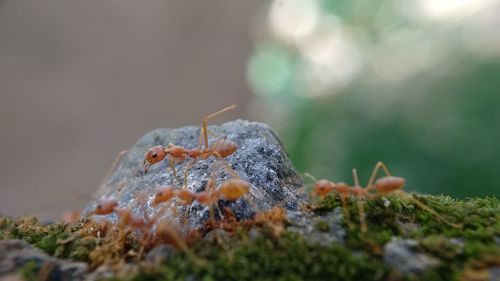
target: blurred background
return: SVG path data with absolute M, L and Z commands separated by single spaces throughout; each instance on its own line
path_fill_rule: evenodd
M 101 0 L 70 2 L 62 0 L 0 1 L 0 214 L 7 215 L 35 214 L 44 217 L 56 217 L 65 210 L 78 208 L 84 205 L 119 152 L 132 146 L 141 135 L 155 128 L 199 125 L 203 116 L 236 102 L 238 109 L 218 118 L 215 123 L 241 118 L 270 123 L 278 132 L 298 170 L 336 181 L 352 182 L 350 170 L 357 167 L 364 182 L 377 161 L 383 160 L 393 173 L 408 178 L 407 190 L 458 197 L 500 195 L 500 0 L 279 0 L 269 1 L 217 0 L 208 2 Z

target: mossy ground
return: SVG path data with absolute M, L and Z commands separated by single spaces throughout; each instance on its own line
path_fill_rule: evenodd
M 170 259 L 154 264 L 137 259 L 140 248 L 134 239 L 127 240 L 125 248 L 117 248 L 114 239 L 98 238 L 87 230 L 88 224 L 67 225 L 63 224 L 40 225 L 34 218 L 22 218 L 14 221 L 6 218 L 0 218 L 0 239 L 22 239 L 57 257 L 88 262 L 94 268 L 105 263 L 115 263 L 117 271 L 116 280 L 182 280 L 192 278 L 196 280 L 461 280 L 468 280 L 473 277 L 480 281 L 490 267 L 500 266 L 500 204 L 497 198 L 479 198 L 460 201 L 444 196 L 416 197 L 451 222 L 463 224 L 463 228 L 456 228 L 444 223 L 428 212 L 416 206 L 411 199 L 392 196 L 367 201 L 365 205 L 368 230 L 364 235 L 360 230 L 357 205 L 354 201 L 349 203 L 348 210 L 354 226 L 351 230 L 345 226 L 347 233 L 345 245 L 337 243 L 324 247 L 309 243 L 299 234 L 286 231 L 277 236 L 275 229 L 265 225 L 257 228 L 261 235 L 252 239 L 243 228 L 238 228 L 227 242 L 221 243 L 201 239 L 192 246 L 192 251 L 199 257 L 207 261 L 207 265 L 199 265 L 182 251 L 174 251 Z M 393 237 L 411 238 L 419 241 L 420 251 L 438 258 L 442 261 L 439 266 L 425 271 L 418 276 L 404 275 L 383 264 L 383 247 Z M 312 212 L 322 213 L 343 206 L 338 198 L 330 196 L 310 207 Z M 119 267 L 123 260 L 137 265 L 132 272 L 120 273 Z M 320 222 L 314 225 L 320 231 L 328 231 L 327 225 Z M 451 238 L 460 239 L 464 244 L 452 243 Z M 24 276 L 32 276 L 26 267 L 23 272 Z M 92 231 L 99 227 L 94 225 Z

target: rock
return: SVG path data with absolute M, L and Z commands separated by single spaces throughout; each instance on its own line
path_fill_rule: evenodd
M 86 281 L 93 281 L 110 279 L 114 277 L 116 275 L 112 267 L 108 265 L 101 265 L 96 269 L 92 272 L 88 274 L 85 278 Z
M 342 210 L 339 206 L 332 211 L 321 215 L 308 212 L 297 211 L 287 212 L 287 219 L 291 225 L 287 229 L 293 232 L 297 232 L 303 235 L 306 239 L 308 241 L 312 243 L 317 243 L 323 246 L 333 243 L 344 243 L 346 232 L 342 227 L 343 217 Z
M 390 267 L 406 274 L 411 273 L 416 274 L 420 273 L 429 268 L 435 267 L 440 264 L 440 260 L 422 253 L 418 253 L 417 248 L 419 245 L 418 241 L 410 239 L 401 239 L 393 237 L 391 241 L 384 246 L 384 263 Z
M 219 200 L 219 208 L 230 207 L 239 219 L 252 217 L 256 211 L 252 207 L 254 203 L 261 210 L 267 210 L 274 206 L 282 206 L 288 210 L 297 210 L 301 204 L 306 203 L 306 195 L 297 191 L 303 184 L 300 176 L 296 173 L 281 144 L 269 126 L 259 123 L 237 120 L 216 127 L 210 125 L 209 130 L 237 144 L 238 148 L 234 154 L 226 158 L 227 163 L 232 167 L 243 180 L 247 181 L 252 185 L 249 196 L 251 200 L 243 198 L 233 202 Z M 103 186 L 98 189 L 94 195 L 94 199 L 87 206 L 84 213 L 88 213 L 95 208 L 97 200 L 106 197 L 113 197 L 118 200 L 120 207 L 131 208 L 134 214 L 141 216 L 144 209 L 150 217 L 159 212 L 163 212 L 159 219 L 176 220 L 189 229 L 200 227 L 209 216 L 208 208 L 195 202 L 190 205 L 185 206 L 174 200 L 168 203 L 163 203 L 163 208 L 152 208 L 151 204 L 154 192 L 157 187 L 168 185 L 182 186 L 182 182 L 178 181 L 168 167 L 168 159 L 152 166 L 146 175 L 143 170 L 143 161 L 146 151 L 156 145 L 167 145 L 171 143 L 188 148 L 193 148 L 197 147 L 200 131 L 200 127 L 184 127 L 176 129 L 158 129 L 146 134 L 138 142 L 118 164 L 117 168 Z M 190 169 L 188 179 L 188 189 L 193 192 L 203 191 L 212 172 L 216 174 L 217 185 L 232 177 L 225 168 L 219 167 L 212 171 L 214 157 L 204 160 L 198 160 L 194 166 Z M 180 177 L 183 178 L 185 166 L 192 160 L 188 159 L 175 165 Z M 115 215 L 104 216 L 113 221 L 117 219 Z M 217 139 L 211 135 L 208 143 L 212 143 Z M 179 216 L 175 216 L 170 207 L 174 207 Z
M 489 281 L 500 281 L 500 267 L 495 267 L 491 269 L 490 268 L 489 277 Z
M 261 236 L 262 238 L 262 233 L 255 228 L 252 228 L 248 233 L 248 238 L 252 241 L 254 241 L 260 238 Z
M 45 274 L 48 280 L 82 280 L 87 270 L 87 264 L 80 262 L 71 262 L 58 259 L 49 256 L 42 251 L 27 243 L 21 240 L 0 240 L 0 277 L 9 276 L 18 271 L 29 264 L 33 264 L 33 271 L 39 274 Z
M 455 247 L 456 245 L 456 253 L 458 254 L 462 254 L 464 250 L 466 244 L 466 240 L 463 238 L 452 238 L 449 240 Z
M 153 265 L 163 261 L 171 259 L 175 250 L 172 246 L 163 244 L 164 245 L 159 245 L 153 248 L 146 256 L 146 261 Z
M 403 222 L 398 219 L 397 218 L 396 222 L 400 228 L 401 232 L 402 232 L 403 236 L 407 236 L 411 234 L 413 232 L 417 230 L 420 226 L 419 224 L 412 222 Z

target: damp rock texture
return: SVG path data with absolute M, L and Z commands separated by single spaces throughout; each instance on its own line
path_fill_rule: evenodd
M 290 225 L 287 230 L 299 233 L 305 237 L 311 243 L 316 243 L 323 246 L 326 246 L 332 243 L 345 243 L 346 230 L 342 226 L 343 218 L 342 209 L 338 207 L 332 211 L 318 215 L 310 212 L 296 211 L 288 212 L 287 219 Z
M 39 249 L 21 240 L 0 240 L 0 279 L 5 279 L 16 274 L 21 271 L 25 271 L 25 274 L 31 274 L 40 277 L 40 280 L 83 280 L 85 274 L 88 268 L 87 264 L 82 262 L 72 262 L 54 258 L 49 256 Z
M 226 163 L 244 180 L 251 184 L 250 193 L 234 202 L 219 200 L 219 209 L 230 207 L 238 219 L 253 217 L 255 209 L 266 210 L 278 205 L 289 210 L 298 210 L 301 205 L 306 202 L 306 194 L 299 192 L 304 183 L 294 169 L 282 145 L 268 125 L 241 120 L 237 120 L 217 126 L 209 126 L 208 130 L 214 133 L 209 136 L 209 145 L 217 140 L 216 136 L 234 142 L 238 147 L 235 153 L 225 159 Z M 184 205 L 176 199 L 155 208 L 151 205 L 156 188 L 168 185 L 182 188 L 185 169 L 191 158 L 175 164 L 178 175 L 177 179 L 169 167 L 168 159 L 156 164 L 145 173 L 143 167 L 143 160 L 147 150 L 156 145 L 166 146 L 170 143 L 192 149 L 197 147 L 201 127 L 191 127 L 172 129 L 157 129 L 144 135 L 129 151 L 118 164 L 114 171 L 103 185 L 95 192 L 94 197 L 84 211 L 88 213 L 95 208 L 97 200 L 108 197 L 114 197 L 122 208 L 131 208 L 135 215 L 142 216 L 146 211 L 149 217 L 161 212 L 159 220 L 166 219 L 180 223 L 189 228 L 200 227 L 209 216 L 209 208 L 196 202 L 189 205 Z M 192 192 L 201 192 L 205 189 L 209 178 L 214 175 L 218 185 L 233 176 L 220 160 L 211 157 L 207 160 L 199 159 L 187 173 L 187 188 Z M 117 220 L 116 215 L 108 215 L 109 220 Z
M 389 266 L 403 273 L 407 274 L 411 273 L 416 274 L 422 273 L 424 270 L 438 266 L 440 262 L 437 258 L 418 252 L 418 248 L 419 244 L 417 240 L 394 238 L 384 246 L 384 263 Z

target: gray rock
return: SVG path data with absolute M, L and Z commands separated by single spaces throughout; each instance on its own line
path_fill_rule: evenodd
M 252 228 L 248 233 L 248 238 L 252 241 L 254 241 L 260 238 L 261 236 L 262 238 L 262 233 L 255 228 Z
M 500 267 L 494 267 L 490 269 L 489 274 L 489 281 L 500 281 Z
M 466 240 L 463 238 L 451 238 L 450 241 L 455 247 L 456 245 L 456 250 L 458 254 L 462 254 L 464 250 L 466 244 Z
M 71 262 L 58 259 L 49 256 L 42 251 L 27 243 L 21 240 L 0 240 L 0 277 L 9 275 L 21 269 L 29 263 L 33 263 L 35 272 L 39 272 L 43 268 L 48 270 L 46 272 L 48 280 L 82 280 L 88 268 L 87 264 L 80 262 Z
M 93 281 L 110 279 L 114 277 L 116 275 L 114 271 L 111 266 L 107 265 L 101 265 L 95 270 L 90 273 L 85 277 L 85 281 Z
M 397 218 L 396 222 L 399 226 L 402 233 L 405 237 L 410 235 L 413 232 L 417 230 L 420 226 L 419 224 L 412 222 L 403 222 L 398 219 Z
M 306 202 L 306 195 L 296 190 L 304 184 L 295 171 L 282 146 L 270 127 L 264 124 L 237 120 L 216 127 L 210 125 L 209 130 L 220 136 L 225 136 L 229 140 L 237 144 L 238 148 L 234 154 L 226 158 L 227 163 L 235 170 L 242 179 L 248 181 L 252 186 L 249 195 L 251 199 L 243 198 L 233 202 L 219 200 L 219 208 L 230 207 L 239 219 L 252 217 L 255 212 L 253 202 L 261 210 L 266 210 L 274 206 L 282 206 L 289 210 L 297 210 L 300 205 Z M 163 203 L 163 208 L 152 208 L 151 204 L 154 192 L 157 187 L 168 185 L 183 185 L 173 175 L 172 171 L 168 167 L 168 159 L 152 166 L 147 174 L 144 173 L 142 164 L 146 151 L 156 145 L 167 145 L 171 143 L 188 148 L 197 148 L 200 127 L 185 127 L 176 129 L 158 129 L 146 134 L 138 142 L 119 163 L 117 167 L 105 184 L 96 191 L 94 198 L 87 206 L 84 213 L 88 213 L 95 208 L 97 199 L 108 197 L 113 197 L 117 199 L 121 207 L 131 208 L 135 215 L 141 215 L 144 209 L 151 217 L 158 212 L 162 212 L 160 219 L 175 220 L 188 228 L 200 227 L 209 216 L 208 208 L 196 202 L 185 206 L 174 200 L 168 203 Z M 212 172 L 216 172 L 217 185 L 232 177 L 222 166 L 212 171 L 214 158 L 212 157 L 205 160 L 200 160 L 190 169 L 188 179 L 188 189 L 193 192 L 203 191 Z M 175 166 L 182 179 L 185 167 L 191 160 L 187 159 Z M 113 221 L 117 219 L 115 215 L 104 216 Z M 171 207 L 174 207 L 179 215 L 175 217 Z M 210 136 L 209 143 L 214 142 L 217 138 Z
M 293 211 L 287 213 L 287 219 L 291 225 L 287 229 L 293 232 L 297 232 L 303 235 L 306 239 L 308 241 L 312 243 L 317 243 L 323 246 L 333 243 L 344 243 L 346 232 L 342 226 L 343 218 L 342 210 L 339 206 L 332 211 L 321 215 L 308 212 L 297 211 L 293 212 Z
M 393 237 L 391 241 L 384 246 L 384 263 L 390 267 L 406 274 L 410 273 L 417 274 L 422 272 L 427 269 L 434 267 L 440 264 L 439 260 L 423 253 L 419 253 L 417 249 L 419 245 L 418 241 L 410 239 L 401 239 Z
M 171 259 L 173 256 L 175 250 L 172 246 L 163 244 L 155 247 L 150 251 L 148 253 L 146 256 L 146 261 L 154 265 L 160 262 Z

